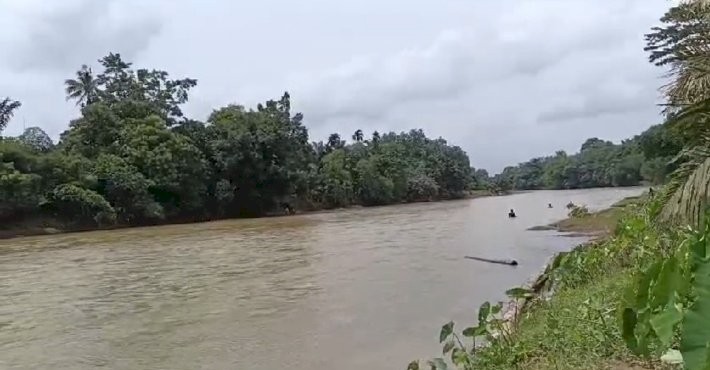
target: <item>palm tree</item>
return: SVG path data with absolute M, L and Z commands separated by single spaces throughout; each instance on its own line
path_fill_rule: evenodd
M 0 103 L 0 132 L 2 132 L 5 128 L 13 116 L 15 110 L 21 106 L 21 102 L 13 100 L 6 96 Z
M 361 142 L 363 139 L 363 132 L 361 129 L 357 129 L 352 136 L 352 139 L 357 142 Z
M 334 150 L 342 148 L 344 145 L 344 141 L 340 139 L 340 134 L 334 133 L 329 136 L 326 146 L 326 150 L 329 152 Z
M 98 81 L 94 76 L 91 69 L 85 65 L 82 65 L 81 69 L 76 72 L 76 79 L 69 79 L 65 80 L 65 90 L 67 95 L 66 100 L 76 100 L 78 105 L 84 107 L 90 104 L 95 103 L 98 99 Z
M 374 131 L 372 135 L 372 141 L 373 143 L 377 143 L 380 139 L 380 133 L 378 131 Z
M 710 204 L 710 35 L 710 8 L 708 0 L 696 0 L 684 2 L 668 11 L 662 19 L 664 26 L 654 28 L 652 33 L 646 36 L 648 46 L 646 50 L 651 51 L 650 61 L 656 64 L 670 66 L 671 83 L 663 87 L 667 100 L 668 124 L 683 132 L 686 139 L 685 148 L 675 159 L 678 168 L 671 176 L 671 180 L 660 196 L 662 207 L 659 211 L 662 219 L 698 226 L 704 221 L 705 208 Z

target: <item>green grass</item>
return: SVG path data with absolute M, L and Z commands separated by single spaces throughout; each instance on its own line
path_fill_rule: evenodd
M 549 278 L 556 282 L 554 294 L 548 301 L 541 297 L 534 298 L 520 316 L 512 331 L 512 341 L 494 341 L 491 346 L 479 352 L 476 357 L 476 369 L 528 369 L 532 370 L 553 369 L 573 370 L 590 369 L 634 370 L 649 369 L 670 369 L 659 362 L 660 353 L 655 352 L 647 359 L 632 354 L 622 339 L 618 310 L 624 298 L 624 292 L 633 284 L 637 273 L 654 260 L 655 256 L 666 255 L 669 245 L 677 244 L 671 235 L 649 223 L 645 211 L 630 206 L 644 200 L 637 198 L 612 208 L 580 219 L 573 219 L 574 223 L 562 227 L 578 230 L 597 230 L 601 227 L 614 231 L 605 239 L 579 246 L 559 259 L 559 264 L 549 272 Z
M 627 209 L 641 205 L 648 199 L 648 194 L 644 194 L 639 196 L 627 197 L 614 204 L 609 208 L 598 212 L 592 213 L 587 216 L 581 217 L 571 217 L 549 225 L 536 226 L 528 229 L 532 231 L 541 230 L 557 230 L 561 232 L 594 235 L 611 235 L 615 230 L 618 223 L 624 215 Z
M 559 291 L 548 301 L 537 302 L 523 316 L 514 334 L 514 343 L 510 345 L 498 344 L 482 352 L 478 369 L 561 369 L 578 370 L 619 368 L 620 364 L 631 364 L 633 358 L 622 341 L 615 316 L 609 307 L 617 307 L 622 297 L 621 293 L 630 280 L 630 271 L 620 270 L 591 282 L 587 285 Z M 647 369 L 652 364 L 644 364 Z
M 622 208 L 631 205 L 640 205 L 649 199 L 648 198 L 649 194 L 647 192 L 641 195 L 629 197 L 623 199 L 617 202 L 610 207 L 614 208 Z
M 620 207 L 613 207 L 608 209 L 597 212 L 584 217 L 571 217 L 554 224 L 558 231 L 563 232 L 569 232 L 595 234 L 611 234 L 615 229 L 619 221 L 624 214 L 624 208 Z

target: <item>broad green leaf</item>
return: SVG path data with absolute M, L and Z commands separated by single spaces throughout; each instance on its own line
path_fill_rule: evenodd
M 477 335 L 477 329 L 479 329 L 481 327 L 479 326 L 475 327 L 470 327 L 466 328 L 462 331 L 462 335 L 466 337 L 476 337 Z
M 432 370 L 447 370 L 448 368 L 445 362 L 442 358 L 436 358 L 427 362 Z
M 658 277 L 652 289 L 652 298 L 651 307 L 656 307 L 665 306 L 675 298 L 675 293 L 679 286 L 681 277 L 677 258 L 674 255 L 665 261 Z
M 672 364 L 682 364 L 683 362 L 683 358 L 681 353 L 677 350 L 673 349 L 669 349 L 665 354 L 660 357 L 661 361 L 665 363 Z
M 440 343 L 443 343 L 453 332 L 454 322 L 450 322 L 442 326 L 440 333 Z
M 449 339 L 444 345 L 442 352 L 443 355 L 445 355 L 453 349 L 455 345 L 453 339 Z
M 490 303 L 486 301 L 481 305 L 479 309 L 478 316 L 479 325 L 485 322 L 488 317 L 489 316 L 491 311 L 491 307 Z
M 693 251 L 693 262 L 697 267 L 693 284 L 694 291 L 697 298 L 686 313 L 682 323 L 681 334 L 681 343 L 680 348 L 685 363 L 686 369 L 695 370 L 705 369 L 708 359 L 708 347 L 710 343 L 710 259 L 704 258 L 705 251 L 696 250 Z
M 641 276 L 638 282 L 637 286 L 635 308 L 638 310 L 642 310 L 649 306 L 650 301 L 649 300 L 650 289 L 652 284 L 654 280 L 656 280 L 661 269 L 662 265 L 662 261 L 657 261 L 650 266 Z
M 636 333 L 636 337 L 638 341 L 637 350 L 637 354 L 641 356 L 648 356 L 650 352 L 649 346 L 651 345 L 653 339 L 651 335 L 652 331 L 651 325 L 648 321 L 650 316 L 646 313 L 641 315 L 637 327 Z
M 666 347 L 670 345 L 674 333 L 674 329 L 677 324 L 680 323 L 683 317 L 681 312 L 672 304 L 659 313 L 652 316 L 649 321 L 656 335 L 661 342 Z

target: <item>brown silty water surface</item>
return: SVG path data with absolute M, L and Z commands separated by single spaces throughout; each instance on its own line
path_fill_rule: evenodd
M 641 194 L 641 188 L 545 191 L 470 200 L 358 209 L 278 218 L 240 220 L 15 239 L 0 242 L 0 369 L 82 370 L 95 368 L 138 370 L 252 369 L 256 370 L 403 369 L 410 360 L 440 354 L 437 337 L 441 324 L 453 319 L 460 325 L 473 323 L 479 303 L 504 299 L 504 290 L 524 282 L 538 272 L 551 255 L 580 243 L 580 239 L 560 237 L 554 232 L 525 231 L 532 226 L 550 223 L 565 217 L 569 200 L 598 211 L 627 196 Z M 521 265 L 513 267 L 464 260 L 463 255 L 516 259 Z M 518 217 L 510 220 L 506 214 L 513 207 Z

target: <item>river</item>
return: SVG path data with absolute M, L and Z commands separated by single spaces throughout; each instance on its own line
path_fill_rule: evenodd
M 359 209 L 286 217 L 226 221 L 13 239 L 0 242 L 0 369 L 71 370 L 95 369 L 150 370 L 242 369 L 246 370 L 401 369 L 411 360 L 440 354 L 437 338 L 441 324 L 453 319 L 460 325 L 474 323 L 478 305 L 486 300 L 502 300 L 506 289 L 523 283 L 540 270 L 551 255 L 581 242 L 578 238 L 562 237 L 551 231 L 525 231 L 530 227 L 564 219 L 569 200 L 598 211 L 627 196 L 640 194 L 640 188 L 567 191 L 543 191 L 468 200 Z M 517 268 L 462 259 L 466 255 L 517 259 L 520 264 Z M 509 220 L 506 212 L 513 207 L 519 217 Z

